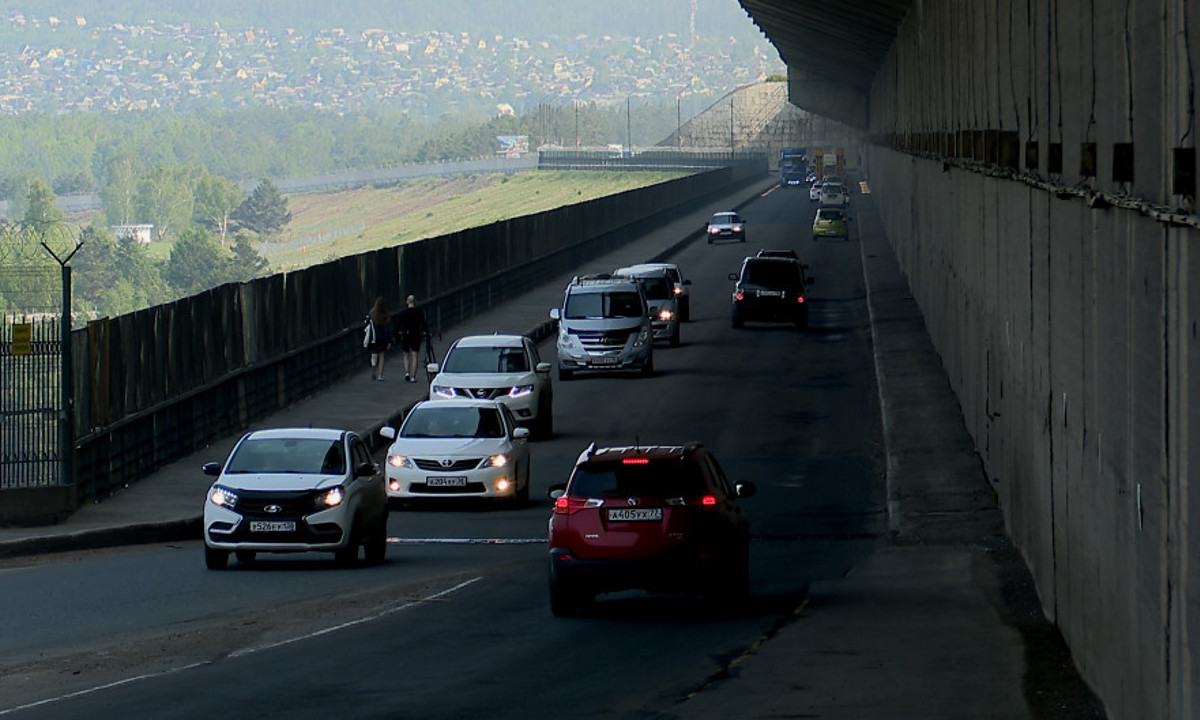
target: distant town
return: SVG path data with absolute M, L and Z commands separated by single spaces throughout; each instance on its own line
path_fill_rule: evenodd
M 627 103 L 633 97 L 669 104 L 686 99 L 709 101 L 736 87 L 786 71 L 781 59 L 765 39 L 686 37 L 672 34 L 635 38 L 581 35 L 563 41 L 470 33 L 429 32 L 414 34 L 383 28 L 354 32 L 333 28 L 315 33 L 154 23 L 93 25 L 86 16 L 59 17 L 10 12 L 0 23 L 0 114 L 97 112 L 124 113 L 161 108 L 210 111 L 260 105 L 295 106 L 355 113 L 385 108 L 428 118 L 450 113 L 489 115 L 525 112 L 542 105 Z

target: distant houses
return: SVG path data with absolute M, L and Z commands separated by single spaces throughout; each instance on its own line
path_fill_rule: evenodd
M 122 225 L 116 225 L 111 227 L 111 231 L 115 239 L 132 239 L 144 244 L 152 243 L 154 226 L 153 224 L 126 224 Z

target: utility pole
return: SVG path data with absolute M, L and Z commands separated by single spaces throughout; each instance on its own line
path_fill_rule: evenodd
M 730 100 L 730 145 L 731 159 L 732 161 L 732 156 L 735 150 L 734 117 L 734 95 L 731 93 Z
M 677 145 L 680 150 L 682 147 L 681 122 L 681 98 L 677 94 Z
M 627 147 L 629 156 L 632 157 L 632 142 L 631 119 L 631 96 L 627 96 Z

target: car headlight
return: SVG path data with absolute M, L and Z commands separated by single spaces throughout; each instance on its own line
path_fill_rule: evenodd
M 533 393 L 534 387 L 531 383 L 527 385 L 518 385 L 511 387 L 508 396 L 511 398 L 519 398 L 527 396 Z
M 413 468 L 412 461 L 407 456 L 399 455 L 389 455 L 387 462 L 393 467 L 400 468 Z
M 559 344 L 564 347 L 570 349 L 580 349 L 581 347 L 577 337 L 572 334 L 564 328 L 560 327 L 559 334 Z
M 317 502 L 318 508 L 322 508 L 335 507 L 341 504 L 345 498 L 345 493 L 343 488 L 339 486 L 331 489 L 317 496 Z
M 707 231 L 711 234 L 717 234 L 721 231 L 718 227 L 714 227 L 710 226 Z
M 209 500 L 215 505 L 231 509 L 236 506 L 238 499 L 237 494 L 227 488 L 216 486 L 210 491 Z
M 503 453 L 496 454 L 489 457 L 487 462 L 490 467 L 499 468 L 505 467 L 508 463 L 509 459 L 507 455 Z
M 673 313 L 669 309 L 664 309 L 659 312 L 659 319 L 663 321 L 669 321 L 673 317 Z
M 647 328 L 641 328 L 633 343 L 633 347 L 640 347 L 646 344 L 650 337 L 651 331 Z
M 456 395 L 454 387 L 435 385 L 431 388 L 432 393 L 436 396 L 449 399 L 453 399 Z

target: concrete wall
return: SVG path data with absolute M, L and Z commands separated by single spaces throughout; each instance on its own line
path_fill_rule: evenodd
M 1195 75 L 1200 69 L 1200 13 L 1193 0 L 1066 0 L 1039 4 L 1018 0 L 925 0 L 915 3 L 872 89 L 867 173 L 890 236 L 1005 513 L 1009 533 L 1030 563 L 1047 615 L 1058 623 L 1081 671 L 1116 720 L 1200 718 L 1200 666 L 1196 654 L 1200 617 L 1200 531 L 1189 519 L 1200 516 L 1200 492 L 1191 493 L 1190 453 L 1200 447 L 1200 264 L 1194 190 L 1182 192 L 1175 171 L 1195 175 L 1195 145 Z M 1133 154 L 1128 173 L 1122 167 L 1123 152 Z M 1061 167 L 1049 159 L 1061 150 Z

